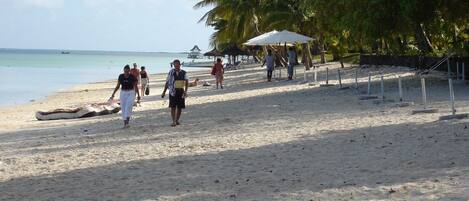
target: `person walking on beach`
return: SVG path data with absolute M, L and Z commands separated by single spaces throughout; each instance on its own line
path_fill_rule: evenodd
M 220 84 L 221 89 L 223 89 L 224 70 L 223 66 L 222 61 L 219 57 L 214 65 L 212 69 L 212 73 L 211 74 L 215 76 L 216 82 L 216 88 L 217 90 Z
M 134 76 L 137 80 L 137 85 L 139 88 L 137 89 L 140 89 L 141 83 L 141 79 L 140 70 L 138 69 L 138 65 L 135 63 L 133 63 L 133 67 L 130 71 L 130 74 Z
M 272 75 L 273 69 L 274 71 L 275 61 L 275 55 L 272 54 L 272 50 L 268 49 L 267 51 L 267 55 L 266 55 L 262 65 L 263 67 L 266 63 L 267 71 L 267 76 L 268 82 L 271 82 Z
M 134 105 L 135 97 L 136 93 L 137 95 L 137 102 L 141 101 L 140 100 L 140 95 L 137 84 L 137 78 L 130 74 L 130 70 L 131 70 L 129 65 L 126 65 L 123 70 L 124 70 L 124 73 L 119 75 L 117 84 L 110 98 L 110 100 L 114 99 L 114 96 L 117 91 L 117 90 L 121 89 L 120 94 L 120 103 L 123 121 L 124 121 L 124 128 L 128 128 L 133 106 Z
M 294 67 L 296 64 L 296 53 L 293 48 L 294 47 L 290 47 L 288 51 L 287 50 L 288 62 L 288 80 L 292 80 L 293 78 Z
M 146 70 L 145 66 L 141 66 L 140 74 L 141 80 L 141 92 L 142 98 L 146 93 L 146 91 L 149 86 L 149 77 Z
M 179 121 L 182 111 L 185 107 L 185 98 L 187 97 L 188 83 L 188 79 L 186 71 L 182 70 L 180 61 L 176 59 L 173 63 L 174 68 L 169 71 L 167 78 L 162 95 L 162 98 L 164 98 L 167 90 L 169 89 L 169 106 L 171 109 L 171 115 L 173 123 L 170 126 L 174 127 L 181 124 Z

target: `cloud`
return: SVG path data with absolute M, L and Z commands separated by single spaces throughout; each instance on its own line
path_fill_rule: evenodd
M 74 1 L 78 2 L 83 5 L 90 8 L 100 8 L 109 6 L 114 7 L 134 7 L 143 5 L 147 7 L 154 8 L 159 8 L 164 7 L 169 0 L 0 0 L 0 6 L 15 6 L 24 7 L 47 8 L 62 8 L 65 4 L 70 2 L 67 1 Z M 178 2 L 189 2 L 195 0 L 171 0 Z M 191 6 L 192 6 L 192 3 L 186 3 Z
M 15 4 L 20 6 L 29 7 L 50 8 L 59 8 L 63 6 L 64 4 L 64 0 L 15 0 Z
M 115 5 L 129 6 L 129 7 L 137 5 L 144 5 L 152 7 L 154 7 L 162 5 L 166 0 L 80 0 L 84 3 L 83 4 L 89 7 L 93 7 L 93 8 L 105 6 L 117 6 Z

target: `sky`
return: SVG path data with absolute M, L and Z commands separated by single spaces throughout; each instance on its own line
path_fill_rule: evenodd
M 132 51 L 157 52 L 178 52 L 187 51 L 197 44 L 204 51 L 210 50 L 209 39 L 214 29 L 197 22 L 209 8 L 195 10 L 193 6 L 198 0 L 0 0 L 0 48 L 39 49 L 89 50 Z

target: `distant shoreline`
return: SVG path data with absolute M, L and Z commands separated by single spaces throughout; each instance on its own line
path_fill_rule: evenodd
M 70 51 L 70 54 L 62 54 L 63 50 L 48 50 L 0 49 L 0 70 L 5 78 L 1 81 L 5 83 L 15 83 L 12 85 L 3 85 L 0 89 L 0 107 L 24 104 L 34 101 L 42 100 L 49 95 L 76 85 L 111 79 L 116 78 L 122 71 L 122 67 L 127 64 L 137 63 L 141 66 L 146 66 L 149 73 L 166 73 L 170 68 L 170 62 L 177 58 L 184 62 L 186 54 L 167 53 L 109 52 L 83 51 Z M 193 71 L 198 69 L 188 68 L 187 71 Z
M 182 51 L 173 52 L 165 51 L 130 51 L 110 50 L 85 50 L 65 49 L 35 49 L 11 48 L 0 48 L 0 52 L 3 51 L 8 51 L 17 52 L 15 51 L 21 52 L 25 52 L 32 51 L 30 52 L 39 51 L 56 52 L 60 53 L 64 51 L 72 53 L 74 52 L 83 53 L 85 52 L 90 53 L 104 53 L 125 54 L 187 54 L 190 52 Z
M 83 87 L 89 85 L 98 84 L 102 84 L 112 82 L 116 80 L 116 79 L 108 78 L 96 81 L 92 81 L 84 83 L 79 83 L 64 87 L 59 89 L 48 91 L 41 93 L 40 97 L 28 98 L 18 102 L 12 103 L 5 102 L 7 103 L 0 102 L 0 109 L 2 109 L 14 107 L 19 107 L 37 102 L 47 101 L 48 98 L 55 95 L 63 93 L 69 93 L 75 91 L 75 89 Z M 185 70 L 192 73 L 201 73 L 206 72 L 208 71 L 204 68 L 196 67 L 186 67 Z M 159 77 L 164 76 L 168 73 L 162 72 L 158 72 L 160 73 L 153 73 L 149 75 L 153 77 Z M 118 74 L 114 75 L 117 79 L 118 75 Z

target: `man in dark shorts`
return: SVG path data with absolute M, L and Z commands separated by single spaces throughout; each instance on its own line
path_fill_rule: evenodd
M 272 74 L 273 71 L 275 66 L 275 59 L 276 61 L 275 55 L 272 54 L 272 50 L 268 49 L 267 52 L 268 52 L 267 55 L 266 55 L 262 65 L 263 67 L 266 63 L 267 71 L 267 76 L 268 82 L 271 82 Z
M 188 84 L 188 80 L 186 71 L 182 70 L 180 61 L 176 59 L 173 63 L 174 68 L 169 71 L 164 89 L 162 94 L 162 98 L 165 98 L 166 90 L 169 89 L 169 106 L 171 109 L 171 115 L 173 122 L 171 125 L 173 127 L 180 124 L 179 121 L 182 111 L 185 107 L 185 99 L 187 96 Z

